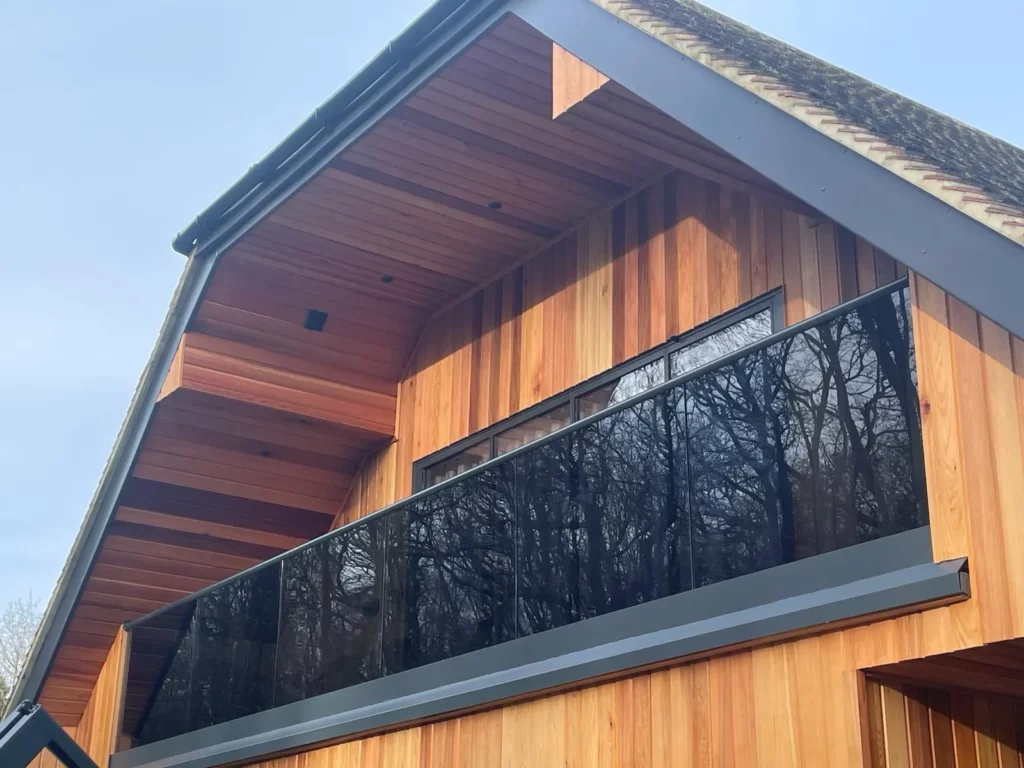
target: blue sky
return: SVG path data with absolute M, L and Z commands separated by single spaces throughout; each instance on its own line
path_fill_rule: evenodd
M 170 238 L 426 7 L 426 0 L 378 0 L 374 3 L 175 0 L 82 2 L 9 0 L 0 33 L 0 408 L 0 605 L 31 592 L 45 600 L 53 588 L 112 445 L 184 262 L 169 246 Z M 709 4 L 755 27 L 1019 145 L 1024 145 L 1024 94 L 1019 83 L 1020 29 L 1024 29 L 1024 4 L 1018 0 L 982 0 L 969 4 L 947 0 L 773 0 L 716 0 Z

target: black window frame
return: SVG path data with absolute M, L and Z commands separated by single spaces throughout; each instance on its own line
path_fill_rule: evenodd
M 413 462 L 412 469 L 413 492 L 418 492 L 430 487 L 426 481 L 428 469 L 483 441 L 488 441 L 489 457 L 485 462 L 496 458 L 496 438 L 499 434 L 568 403 L 570 412 L 570 425 L 580 419 L 578 398 L 622 377 L 661 359 L 664 366 L 664 382 L 672 379 L 670 357 L 676 352 L 766 310 L 770 310 L 771 322 L 770 334 L 775 334 L 785 328 L 783 290 L 780 286 L 748 301 L 607 370 L 487 427 L 465 437 Z

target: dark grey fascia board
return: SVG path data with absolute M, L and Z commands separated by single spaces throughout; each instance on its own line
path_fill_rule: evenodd
M 25 768 L 46 748 L 67 768 L 97 768 L 95 763 L 61 726 L 56 723 L 45 709 L 26 701 L 13 708 L 10 715 L 0 724 L 0 764 L 5 768 Z
M 126 479 L 130 476 L 137 454 L 145 435 L 161 389 L 181 338 L 205 291 L 216 262 L 216 258 L 191 256 L 186 264 L 150 357 L 84 520 L 36 635 L 23 672 L 15 686 L 11 699 L 37 701 L 43 685 L 85 583 L 88 578 L 108 525 L 116 510 L 117 501 Z
M 253 168 L 196 218 L 172 243 L 180 253 L 193 249 L 198 255 L 226 249 L 324 169 L 331 160 L 370 129 L 391 110 L 508 13 L 508 0 L 438 0 L 347 83 Z
M 1024 247 L 1018 244 L 870 160 L 844 146 L 722 76 L 586 0 L 512 0 L 512 12 L 575 55 L 813 207 L 885 251 L 1018 336 L 1024 337 L 1024 308 L 1019 295 L 1024 282 Z
M 930 529 L 925 527 L 634 607 L 338 691 L 113 755 L 110 768 L 209 768 L 217 765 L 254 760 L 269 754 L 299 750 L 317 744 L 471 708 L 710 651 L 852 621 L 871 614 L 895 615 L 968 598 L 969 587 L 964 560 L 932 563 Z

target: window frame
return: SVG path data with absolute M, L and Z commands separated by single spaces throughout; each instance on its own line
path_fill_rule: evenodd
M 430 487 L 426 482 L 428 470 L 440 463 L 483 441 L 488 443 L 490 456 L 485 462 L 496 458 L 496 437 L 504 432 L 565 404 L 569 404 L 571 425 L 580 419 L 578 399 L 594 390 L 661 359 L 664 366 L 664 382 L 672 378 L 670 358 L 673 353 L 766 310 L 770 310 L 771 324 L 770 334 L 775 334 L 785 328 L 783 290 L 780 286 L 715 317 L 644 352 L 544 400 L 414 461 L 412 465 L 412 492 L 418 492 Z

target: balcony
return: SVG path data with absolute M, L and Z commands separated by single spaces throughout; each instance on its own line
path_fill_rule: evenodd
M 546 633 L 655 601 L 702 594 L 754 573 L 772 602 L 772 576 L 793 564 L 920 528 L 927 524 L 915 364 L 907 288 L 900 282 L 736 351 L 459 475 L 244 573 L 132 623 L 123 734 L 136 747 L 357 686 Z M 612 617 L 622 633 L 632 619 Z M 866 560 L 852 551 L 846 562 Z

